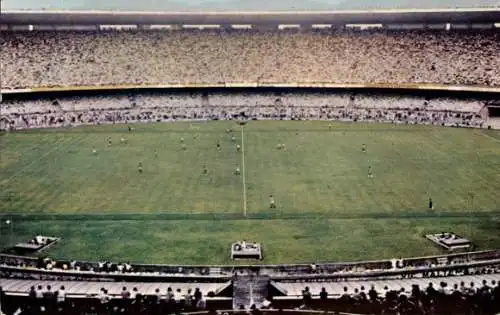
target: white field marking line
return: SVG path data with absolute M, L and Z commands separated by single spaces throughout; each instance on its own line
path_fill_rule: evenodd
M 247 215 L 247 199 L 246 182 L 246 178 L 245 157 L 244 136 L 244 127 L 245 126 L 241 125 L 241 150 L 242 158 L 241 156 L 242 162 L 241 160 L 242 166 L 242 179 L 243 199 L 243 214 L 245 218 Z
M 490 139 L 498 143 L 500 143 L 500 140 L 493 137 L 485 133 L 477 131 L 474 131 L 475 134 L 481 135 Z

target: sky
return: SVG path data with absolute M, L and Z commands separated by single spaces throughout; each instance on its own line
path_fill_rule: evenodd
M 500 0 L 384 0 L 1 0 L 1 10 L 10 9 L 57 9 L 80 10 L 111 10 L 144 11 L 221 11 L 278 10 L 282 11 L 305 10 L 369 9 L 406 8 L 440 8 L 490 6 L 500 7 Z

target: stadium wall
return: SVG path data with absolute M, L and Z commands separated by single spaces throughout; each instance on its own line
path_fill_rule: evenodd
M 491 25 L 500 22 L 500 8 L 478 8 L 474 9 L 390 10 L 360 11 L 303 11 L 295 12 L 291 11 L 275 12 L 264 11 L 256 12 L 125 12 L 103 11 L 69 11 L 47 10 L 7 10 L 0 13 L 0 24 L 7 25 L 98 25 L 102 24 L 115 25 L 137 25 L 192 24 L 215 25 L 248 24 L 252 25 L 273 24 L 298 24 L 302 25 L 321 24 L 333 24 L 337 25 L 356 24 L 435 24 L 446 23 Z
M 130 90 L 171 90 L 194 89 L 278 89 L 291 89 L 295 88 L 302 89 L 326 89 L 349 90 L 394 90 L 427 92 L 451 92 L 472 93 L 496 95 L 500 95 L 500 87 L 448 85 L 424 84 L 344 84 L 322 83 L 281 83 L 236 82 L 232 83 L 208 84 L 176 84 L 154 85 L 118 85 L 84 86 L 52 87 L 41 87 L 26 89 L 9 89 L 1 90 L 1 94 L 7 95 L 18 94 L 41 93 L 61 93 L 82 92 L 117 91 L 115 92 Z

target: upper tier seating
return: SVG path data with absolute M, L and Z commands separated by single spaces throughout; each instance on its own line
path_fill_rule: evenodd
M 280 83 L 310 82 L 317 83 L 421 83 L 500 86 L 500 32 L 495 30 L 481 31 L 346 31 L 338 32 L 312 31 L 306 32 L 284 31 L 259 32 L 254 30 L 244 31 L 203 31 L 183 30 L 185 31 L 87 32 L 30 32 L 14 33 L 2 32 L 0 38 L 0 52 L 2 84 L 4 89 L 37 87 L 136 84 L 166 84 L 243 82 Z

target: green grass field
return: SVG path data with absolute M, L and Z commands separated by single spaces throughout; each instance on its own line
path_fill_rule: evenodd
M 62 237 L 63 241 L 48 252 L 51 256 L 81 259 L 106 259 L 161 263 L 229 263 L 229 247 L 232 242 L 243 239 L 261 242 L 264 247 L 266 263 L 352 260 L 435 254 L 441 251 L 423 238 L 423 234 L 448 230 L 471 237 L 479 249 L 500 248 L 500 171 L 500 133 L 495 131 L 419 126 L 400 126 L 380 124 L 331 124 L 327 122 L 267 122 L 248 122 L 243 128 L 233 122 L 185 123 L 136 125 L 131 133 L 122 125 L 84 127 L 72 129 L 36 130 L 0 135 L 0 245 L 5 246 L 40 233 Z M 269 194 L 275 195 L 277 209 L 269 209 Z M 427 206 L 431 196 L 436 209 L 431 212 Z M 371 164 L 375 178 L 368 178 L 368 168 Z M 143 163 L 143 174 L 138 173 L 138 161 Z M 276 148 L 278 143 L 286 144 L 284 151 Z M 5 224 L 6 218 L 14 221 L 13 227 Z M 243 153 L 236 150 L 236 144 L 243 145 Z M 113 145 L 107 146 L 106 137 L 111 137 Z M 233 174 L 236 167 L 241 169 L 242 175 Z M 361 151 L 362 144 L 366 144 L 367 153 Z M 128 140 L 126 144 L 119 143 L 122 137 Z M 209 174 L 203 175 L 204 164 Z

